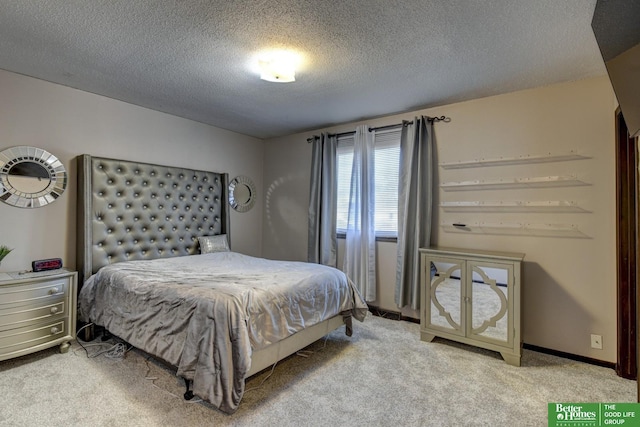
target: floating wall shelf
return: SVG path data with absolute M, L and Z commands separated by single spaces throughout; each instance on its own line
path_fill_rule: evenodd
M 575 175 L 567 175 L 565 176 L 549 176 L 537 177 L 515 178 L 498 179 L 448 182 L 444 182 L 439 186 L 445 191 L 459 191 L 472 190 L 495 189 L 522 188 L 534 188 L 590 185 L 581 180 Z
M 579 154 L 573 150 L 568 153 L 560 154 L 554 154 L 550 153 L 543 155 L 526 155 L 515 157 L 503 157 L 491 159 L 479 159 L 464 161 L 440 163 L 440 166 L 445 169 L 472 168 L 476 167 L 491 166 L 513 165 L 517 164 L 538 163 L 555 162 L 577 160 L 588 159 L 589 157 Z
M 440 205 L 445 211 L 458 212 L 553 212 L 589 212 L 573 201 L 453 201 L 451 202 L 441 202 Z
M 547 237 L 560 237 L 589 238 L 576 225 L 570 224 L 546 224 L 514 223 L 500 222 L 498 223 L 474 222 L 472 223 L 441 223 L 441 228 L 447 232 L 482 234 L 517 235 Z

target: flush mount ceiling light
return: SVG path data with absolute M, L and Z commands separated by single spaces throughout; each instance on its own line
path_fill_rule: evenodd
M 258 63 L 260 71 L 260 78 L 263 80 L 273 82 L 280 82 L 282 83 L 295 81 L 295 75 L 296 67 L 299 62 L 298 54 L 288 51 L 279 50 L 281 51 L 272 51 L 263 53 L 258 59 Z

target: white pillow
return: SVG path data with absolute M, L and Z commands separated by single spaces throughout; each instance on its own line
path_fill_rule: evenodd
M 226 234 L 219 234 L 221 235 L 209 236 L 205 236 L 197 237 L 200 245 L 201 254 L 230 251 L 227 236 Z

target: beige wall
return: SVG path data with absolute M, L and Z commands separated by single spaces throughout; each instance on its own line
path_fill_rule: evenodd
M 436 173 L 438 182 L 575 174 L 589 185 L 538 189 L 449 192 L 438 190 L 436 201 L 483 200 L 517 200 L 532 201 L 563 200 L 574 201 L 589 212 L 451 213 L 435 207 L 434 243 L 444 246 L 525 252 L 523 295 L 523 335 L 525 343 L 612 362 L 616 361 L 616 323 L 614 114 L 616 101 L 608 79 L 603 77 L 523 91 L 303 133 L 265 141 L 264 165 L 265 212 L 263 231 L 263 257 L 305 261 L 307 244 L 307 212 L 311 150 L 305 138 L 323 131 L 339 132 L 353 130 L 357 124 L 364 123 L 375 126 L 397 123 L 420 114 L 451 117 L 450 123 L 436 123 L 435 128 L 438 163 L 576 151 L 591 158 L 575 161 L 451 170 L 438 167 Z M 514 222 L 525 224 L 573 224 L 586 236 L 580 237 L 467 234 L 449 232 L 438 225 L 455 221 Z M 395 273 L 395 243 L 378 243 L 378 300 L 373 303 L 388 310 L 398 310 L 393 301 Z M 590 349 L 591 333 L 603 336 L 604 350 Z M 418 316 L 408 309 L 405 314 Z
M 240 174 L 249 175 L 255 182 L 258 189 L 262 188 L 263 144 L 261 140 L 81 91 L 0 70 L 0 149 L 18 145 L 31 145 L 46 149 L 61 159 L 69 173 L 69 187 L 62 197 L 50 206 L 31 210 L 16 208 L 0 203 L 0 245 L 7 245 L 15 250 L 2 262 L 1 271 L 14 271 L 30 269 L 32 259 L 61 257 L 67 267 L 75 268 L 76 181 L 77 173 L 74 157 L 83 154 L 229 173 L 231 177 Z M 249 213 L 231 213 L 231 243 L 234 250 L 252 255 L 260 255 L 262 218 L 263 212 L 262 193 L 257 204 Z

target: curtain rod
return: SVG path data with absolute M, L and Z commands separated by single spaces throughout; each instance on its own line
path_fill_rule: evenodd
M 378 127 L 368 128 L 369 132 L 391 129 L 406 126 L 412 125 L 414 123 L 411 121 L 404 121 L 400 123 L 388 125 Z M 430 122 L 436 122 L 440 121 L 449 122 L 451 119 L 444 116 L 436 117 L 428 117 L 427 115 L 426 120 Z M 345 132 L 334 134 L 337 137 L 350 135 L 354 135 L 356 131 L 348 131 L 350 132 Z M 316 138 L 319 136 L 315 135 L 312 137 L 306 139 L 308 143 L 312 142 Z

